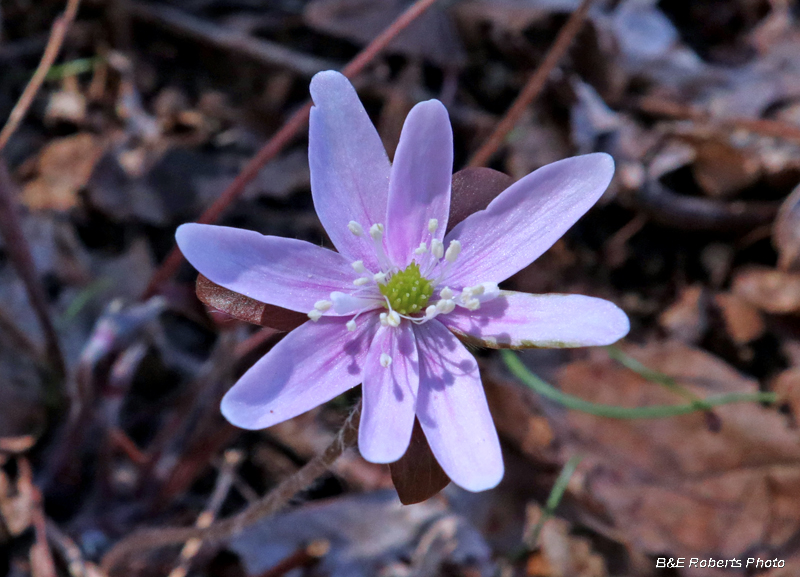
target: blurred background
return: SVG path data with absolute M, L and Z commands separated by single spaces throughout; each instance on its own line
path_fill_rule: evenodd
M 288 576 L 516 576 L 543 577 L 800 575 L 800 322 L 800 5 L 789 0 L 620 1 L 524 0 L 438 0 L 370 58 L 352 79 L 391 156 L 406 115 L 417 101 L 438 97 L 449 109 L 455 135 L 456 169 L 480 164 L 518 178 L 547 163 L 577 154 L 604 150 L 616 159 L 616 177 L 602 200 L 560 242 L 504 286 L 531 293 L 580 293 L 610 299 L 629 313 L 633 331 L 614 348 L 521 352 L 525 366 L 564 392 L 598 403 L 629 407 L 670 404 L 727 393 L 776 392 L 778 402 L 733 404 L 666 419 L 609 419 L 571 410 L 541 398 L 511 375 L 497 351 L 476 352 L 504 451 L 507 476 L 495 490 L 473 495 L 453 486 L 417 505 L 399 505 L 388 467 L 367 463 L 352 449 L 277 516 L 265 516 L 238 534 L 166 547 L 146 543 L 110 569 L 106 553 L 140 527 L 206 526 L 255 502 L 327 447 L 360 394 L 357 390 L 266 432 L 241 432 L 220 417 L 219 399 L 241 373 L 280 339 L 286 327 L 250 311 L 266 330 L 211 310 L 195 296 L 196 271 L 178 259 L 163 269 L 178 224 L 197 220 L 216 200 L 215 222 L 329 245 L 311 202 L 303 109 L 314 72 L 342 68 L 412 4 L 404 0 L 82 0 L 3 0 L 0 4 L 0 119 L 13 118 L 0 135 L 0 575 L 38 577 L 123 575 Z M 691 558 L 742 560 L 742 568 L 688 567 Z M 489 138 L 521 93 L 517 114 L 494 145 Z M 41 71 L 39 90 L 24 91 L 45 52 L 59 55 Z M 747 558 L 782 561 L 782 567 L 745 566 Z M 660 568 L 659 558 L 681 558 L 687 566 Z M 255 178 L 234 180 L 246 166 Z

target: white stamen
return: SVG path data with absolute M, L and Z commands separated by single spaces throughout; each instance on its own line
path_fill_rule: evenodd
M 457 240 L 452 240 L 449 245 L 445 255 L 446 260 L 451 263 L 454 262 L 459 255 L 461 251 L 461 243 Z
M 430 219 L 428 225 L 428 229 L 431 234 L 433 234 L 438 228 L 438 219 Z
M 309 311 L 307 315 L 313 322 L 317 322 L 322 316 L 321 312 L 315 309 L 316 310 Z
M 331 301 L 325 300 L 319 300 L 321 301 L 317 301 L 314 305 L 314 308 L 319 311 L 324 312 L 328 310 L 332 307 L 333 303 Z
M 431 252 L 436 259 L 441 259 L 444 254 L 444 249 L 442 241 L 437 239 L 432 239 L 431 244 Z
M 380 272 L 373 275 L 373 279 L 378 283 L 383 285 L 386 281 L 386 273 Z
M 360 274 L 366 272 L 366 269 L 364 265 L 362 260 L 358 260 L 351 263 L 351 265 L 355 272 L 359 273 Z
M 465 302 L 464 305 L 468 310 L 472 311 L 476 310 L 480 308 L 480 302 L 477 298 L 473 298 Z
M 426 308 L 425 313 L 425 318 L 426 320 L 430 320 L 434 318 L 438 313 L 437 312 L 437 307 L 433 305 L 431 305 Z
M 354 221 L 350 221 L 348 224 L 348 228 L 353 235 L 358 236 L 363 236 L 363 228 L 358 222 Z
M 485 288 L 483 285 L 476 285 L 470 289 L 471 294 L 476 297 L 480 296 L 485 293 L 484 292 Z
M 417 255 L 421 255 L 426 253 L 428 249 L 427 250 L 427 245 L 425 242 L 421 242 L 418 248 L 415 249 L 414 252 Z
M 355 320 L 351 320 L 346 323 L 347 330 L 351 332 L 352 332 L 356 330 L 356 324 Z
M 443 299 L 447 300 L 452 299 L 454 294 L 452 290 L 448 287 L 446 287 L 440 291 L 440 298 Z
M 380 363 L 382 367 L 387 368 L 392 364 L 392 359 L 389 355 L 385 353 L 381 353 L 380 358 Z
M 376 241 L 381 241 L 384 231 L 384 227 L 381 223 L 376 223 L 371 226 L 369 232 L 371 237 Z
M 333 304 L 333 309 L 337 314 L 344 315 L 371 309 L 376 307 L 381 301 L 374 298 L 366 298 L 352 295 L 336 291 L 330 293 L 330 299 Z
M 437 302 L 436 306 L 436 310 L 441 314 L 447 314 L 453 311 L 456 305 L 454 301 L 449 299 L 442 299 Z
M 383 312 L 385 313 L 380 313 L 379 317 L 381 326 L 385 327 L 388 326 L 387 313 Z
M 396 311 L 392 310 L 387 315 L 386 319 L 388 326 L 394 327 L 398 327 L 400 325 L 401 319 L 400 315 Z
M 370 279 L 366 277 L 361 277 L 353 281 L 353 284 L 357 286 L 363 286 L 369 283 L 371 279 Z

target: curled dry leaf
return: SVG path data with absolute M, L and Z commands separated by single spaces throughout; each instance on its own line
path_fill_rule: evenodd
M 778 548 L 790 541 L 800 528 L 800 432 L 788 428 L 785 417 L 774 410 L 753 403 L 719 406 L 715 410 L 722 424 L 718 431 L 710 431 L 703 412 L 667 419 L 622 421 L 571 412 L 555 419 L 570 453 L 581 452 L 587 469 L 585 491 L 594 507 L 601 506 L 617 531 L 637 549 L 650 554 L 738 557 L 749 551 Z M 628 353 L 650 368 L 665 373 L 698 395 L 758 391 L 758 383 L 741 375 L 725 362 L 703 351 L 674 341 L 628 348 Z M 596 360 L 574 362 L 561 371 L 559 382 L 564 391 L 598 403 L 631 406 L 680 403 L 682 399 L 604 357 Z
M 794 313 L 800 310 L 800 273 L 793 273 L 762 267 L 748 267 L 736 272 L 733 282 L 732 292 L 759 309 L 769 313 L 780 314 Z
M 34 507 L 35 489 L 32 479 L 21 472 L 17 479 L 13 480 L 5 471 L 0 470 L 0 515 L 2 519 L 2 523 L 7 529 L 11 536 L 17 536 L 22 533 L 31 525 Z
M 739 345 L 748 343 L 762 336 L 766 329 L 764 321 L 758 309 L 737 295 L 729 293 L 721 293 L 714 296 L 714 301 L 720 311 L 728 334 L 733 342 Z
M 25 205 L 34 210 L 68 210 L 78 204 L 78 192 L 85 186 L 104 151 L 105 146 L 98 137 L 87 133 L 82 133 L 54 140 L 43 149 L 36 161 L 36 178 L 25 185 L 22 194 L 22 200 Z
M 570 525 L 562 519 L 550 518 L 542 524 L 538 542 L 539 550 L 528 558 L 526 565 L 526 574 L 530 577 L 604 577 L 608 575 L 603 557 L 593 550 L 590 542 L 587 538 L 572 535 Z M 530 504 L 527 511 L 528 523 L 534 526 L 541 522 L 543 512 L 537 504 Z
M 778 267 L 785 271 L 795 269 L 800 261 L 800 186 L 797 186 L 784 201 L 781 206 L 773 226 L 772 235 L 773 244 L 779 253 Z
M 722 198 L 729 198 L 745 188 L 754 184 L 760 176 L 761 172 L 760 164 L 754 152 L 732 146 L 721 138 L 709 138 L 696 144 L 696 156 L 693 168 L 695 178 L 702 189 L 708 196 Z
M 685 287 L 681 292 L 677 301 L 670 306 L 659 315 L 658 321 L 661 326 L 666 329 L 671 336 L 686 343 L 695 343 L 700 340 L 707 327 L 707 305 L 702 284 Z

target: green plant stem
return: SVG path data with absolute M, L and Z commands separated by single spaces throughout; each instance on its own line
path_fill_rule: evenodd
M 603 417 L 619 419 L 647 419 L 666 418 L 707 410 L 712 407 L 728 404 L 746 402 L 774 403 L 778 397 L 773 393 L 731 393 L 714 396 L 684 404 L 668 405 L 659 405 L 644 407 L 624 407 L 594 403 L 562 392 L 530 372 L 514 352 L 507 350 L 502 350 L 502 357 L 512 374 L 536 392 L 546 398 L 571 409 Z
M 568 461 L 562 469 L 552 488 L 542 513 L 541 517 L 524 541 L 529 551 L 534 550 L 537 546 L 540 534 L 544 524 L 548 520 L 554 516 L 555 510 L 559 504 L 568 486 L 569 481 L 583 457 L 579 455 L 575 455 Z

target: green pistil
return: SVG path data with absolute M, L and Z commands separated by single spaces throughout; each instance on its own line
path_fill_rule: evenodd
M 429 280 L 421 276 L 419 266 L 413 261 L 406 269 L 393 275 L 386 284 L 379 284 L 379 290 L 388 300 L 393 310 L 404 315 L 416 313 L 425 309 L 433 292 L 433 286 Z

